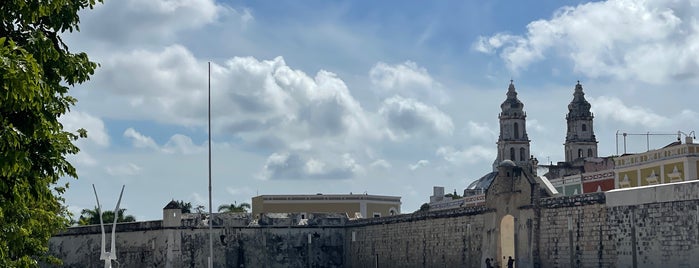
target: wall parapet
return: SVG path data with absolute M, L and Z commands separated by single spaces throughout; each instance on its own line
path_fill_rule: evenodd
M 116 223 L 116 232 L 129 232 L 140 231 L 157 230 L 164 229 L 162 226 L 162 220 L 156 220 L 152 221 L 131 222 L 125 223 Z M 77 226 L 71 227 L 53 236 L 68 236 L 88 234 L 100 234 L 101 230 L 100 225 L 86 225 L 84 226 Z M 105 223 L 105 233 L 111 233 L 112 227 L 112 223 Z
M 541 199 L 539 205 L 543 208 L 550 208 L 571 207 L 582 206 L 596 204 L 606 204 L 606 197 L 605 193 L 601 192 L 594 193 L 582 194 L 580 195 L 564 196 L 545 198 Z
M 476 207 L 466 207 L 433 211 L 417 212 L 392 216 L 373 218 L 369 218 L 353 220 L 348 221 L 344 226 L 352 227 L 365 226 L 370 225 L 389 224 L 420 221 L 429 219 L 448 218 L 466 216 L 489 213 L 495 211 L 495 209 L 484 207 L 486 206 L 478 206 Z

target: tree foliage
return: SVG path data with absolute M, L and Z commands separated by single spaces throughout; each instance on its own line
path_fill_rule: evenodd
M 78 153 L 78 149 L 72 142 L 81 137 L 87 137 L 83 128 L 74 132 L 65 131 L 57 119 L 69 110 L 76 100 L 67 94 L 70 86 L 87 81 L 98 65 L 90 61 L 85 53 L 71 53 L 61 39 L 60 34 L 66 31 L 78 30 L 79 10 L 93 7 L 98 0 L 55 0 L 49 1 L 27 0 L 2 0 L 0 4 L 0 102 L 0 267 L 37 267 L 39 261 L 58 262 L 56 258 L 47 256 L 49 238 L 67 225 L 69 213 L 63 203 L 62 195 L 68 185 L 58 185 L 59 178 L 68 176 L 77 178 L 76 170 L 66 159 L 66 155 Z
M 81 211 L 81 215 L 78 221 L 78 225 L 83 225 L 100 224 L 99 210 L 96 206 L 94 209 L 84 209 Z M 117 217 L 117 223 L 128 222 L 133 222 L 136 220 L 134 216 L 130 215 L 125 215 L 126 208 L 122 208 L 118 210 Z M 114 218 L 115 214 L 114 211 L 108 210 L 103 212 L 102 213 L 102 220 L 104 224 L 111 224 L 114 222 Z
M 251 207 L 252 206 L 248 203 L 244 202 L 238 205 L 236 201 L 232 204 L 228 204 L 220 205 L 218 208 L 218 212 L 247 212 Z
M 429 211 L 430 207 L 431 206 L 427 203 L 423 203 L 418 210 L 418 212 Z
M 191 213 L 192 211 L 192 206 L 191 202 L 184 202 L 183 200 L 180 200 L 176 201 L 178 205 L 181 208 L 181 212 L 184 213 Z

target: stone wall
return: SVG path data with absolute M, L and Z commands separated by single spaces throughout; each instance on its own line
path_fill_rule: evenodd
M 343 267 L 344 259 L 344 230 L 341 226 L 345 221 L 341 221 L 340 226 L 296 225 L 283 225 L 259 227 L 233 226 L 216 226 L 213 231 L 214 267 Z M 209 254 L 209 230 L 205 227 L 160 228 L 161 221 L 118 224 L 116 237 L 117 259 L 121 267 L 206 267 Z M 52 238 L 50 242 L 50 251 L 64 261 L 64 267 L 99 267 L 103 265 L 99 258 L 101 235 L 99 226 L 71 228 L 64 233 Z M 107 226 L 106 231 L 107 235 L 106 250 L 110 251 L 110 238 L 111 228 Z M 327 218 L 319 222 L 329 222 Z
M 541 203 L 541 214 L 540 223 L 541 227 L 540 240 L 541 245 L 540 258 L 542 267 L 613 267 L 616 249 L 614 241 L 610 238 L 613 234 L 609 227 L 608 216 L 608 210 L 605 204 L 605 193 L 592 194 L 544 199 Z
M 477 208 L 465 208 L 442 211 L 423 212 L 392 217 L 358 220 L 347 223 L 345 237 L 347 238 L 346 267 L 480 267 L 484 240 L 490 240 L 492 233 L 485 231 L 487 209 L 481 207 Z
M 531 205 L 515 207 L 503 200 L 505 205 L 469 207 L 349 221 L 335 217 L 312 216 L 308 221 L 299 221 L 295 215 L 278 218 L 262 219 L 257 227 L 240 226 L 249 221 L 237 220 L 236 224 L 216 226 L 214 240 L 214 267 L 485 267 L 485 258 L 496 258 L 498 264 L 503 265 L 501 253 L 501 224 L 505 209 L 514 219 L 514 239 L 517 267 L 696 267 L 699 262 L 699 182 L 682 183 L 565 197 L 539 199 Z M 160 221 L 117 225 L 117 239 L 118 259 L 124 267 L 205 267 L 208 254 L 208 229 L 188 223 L 178 228 L 163 228 Z M 50 251 L 63 259 L 67 267 L 101 267 L 99 259 L 100 231 L 98 225 L 71 229 L 51 239 Z

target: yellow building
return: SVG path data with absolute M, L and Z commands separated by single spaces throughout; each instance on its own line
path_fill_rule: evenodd
M 321 212 L 342 213 L 346 213 L 349 218 L 354 218 L 379 217 L 391 215 L 397 215 L 401 213 L 401 197 L 391 196 L 384 196 L 361 194 L 335 195 L 318 194 L 314 195 L 261 195 L 252 198 L 252 211 L 253 215 L 258 215 L 261 213 L 299 213 L 303 216 L 307 213 Z
M 699 172 L 699 144 L 693 144 L 692 137 L 687 137 L 686 143 L 682 144 L 679 141 L 671 144 L 661 149 L 653 150 L 643 153 L 622 156 L 614 158 L 615 164 L 615 184 L 616 188 L 623 188 L 679 182 L 693 180 L 697 180 Z

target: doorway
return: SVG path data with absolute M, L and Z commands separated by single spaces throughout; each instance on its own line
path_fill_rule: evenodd
M 507 268 L 507 265 L 509 257 L 516 259 L 515 252 L 515 218 L 511 215 L 506 215 L 501 219 L 500 230 L 500 257 L 498 261 L 500 267 Z

